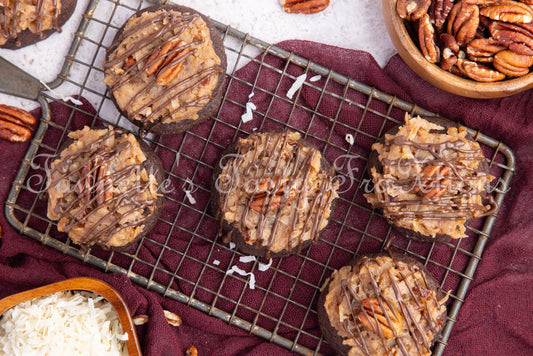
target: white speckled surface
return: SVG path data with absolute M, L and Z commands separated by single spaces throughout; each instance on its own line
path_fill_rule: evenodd
M 379 64 L 383 66 L 396 51 L 387 33 L 382 17 L 381 2 L 373 0 L 331 0 L 330 6 L 323 12 L 312 15 L 288 14 L 283 11 L 277 0 L 182 0 L 175 3 L 193 8 L 217 20 L 265 41 L 274 43 L 290 39 L 298 39 L 309 40 L 347 48 L 365 50 L 375 57 Z M 51 82 L 59 73 L 73 37 L 89 0 L 79 0 L 74 14 L 63 27 L 62 32 L 36 44 L 17 50 L 0 49 L 0 55 L 44 82 Z M 0 94 L 0 102 L 30 109 L 38 106 L 35 102 Z M 98 90 L 105 90 L 105 85 L 97 85 L 102 78 L 88 78 Z M 68 88 L 64 84 L 59 92 L 68 93 Z M 72 76 L 80 75 L 73 66 Z M 115 18 L 113 23 L 124 20 Z M 116 23 L 119 27 L 122 22 Z

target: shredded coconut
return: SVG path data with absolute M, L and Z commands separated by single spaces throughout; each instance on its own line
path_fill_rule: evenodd
M 323 77 L 320 75 L 316 75 L 312 77 L 308 80 L 311 82 L 315 82 L 318 81 Z
M 214 261 L 213 259 L 213 264 L 217 266 L 220 265 L 220 261 L 215 259 Z
M 0 319 L 0 355 L 22 355 L 26 356 L 55 355 L 127 355 L 127 350 L 123 341 L 128 339 L 128 335 L 123 333 L 117 313 L 109 302 L 93 293 L 87 292 L 79 292 L 75 293 L 67 291 L 53 294 L 21 303 L 5 312 Z
M 40 83 L 57 98 L 58 97 L 62 100 L 66 102 L 70 101 L 71 102 L 76 105 L 79 106 L 83 105 L 83 102 L 70 96 L 65 96 L 56 92 L 50 88 L 47 84 L 40 80 Z
M 199 188 L 195 187 L 194 188 L 193 182 L 189 179 L 187 178 L 186 182 L 184 184 L 184 188 L 183 186 L 184 192 L 185 194 L 191 205 L 192 205 L 196 204 L 196 200 L 193 196 L 192 193 L 197 192 L 195 191 Z
M 256 260 L 256 257 L 254 256 L 241 256 L 239 259 L 240 262 L 244 263 L 248 263 L 252 262 Z
M 272 258 L 270 258 L 268 263 L 266 264 L 259 262 L 258 270 L 262 272 L 266 271 L 267 270 L 271 267 L 272 263 Z
M 245 123 L 251 121 L 253 118 L 253 110 L 256 110 L 256 105 L 250 101 L 246 103 L 246 111 L 241 117 L 241 118 L 244 124 Z
M 234 242 L 230 242 L 229 245 L 229 246 L 231 250 L 235 249 L 236 245 Z
M 346 134 L 345 139 L 350 145 L 354 145 L 354 138 L 352 134 Z
M 232 266 L 231 269 L 227 270 L 226 275 L 230 275 L 234 273 L 234 272 L 242 276 L 250 276 L 249 283 L 249 288 L 253 290 L 254 288 L 255 290 L 255 277 L 253 273 L 251 272 L 247 272 L 243 270 L 236 266 Z
M 297 90 L 299 90 L 302 86 L 306 79 L 307 75 L 307 74 L 304 73 L 296 78 L 296 79 L 287 93 L 287 97 L 290 99 L 293 99 L 293 97 Z

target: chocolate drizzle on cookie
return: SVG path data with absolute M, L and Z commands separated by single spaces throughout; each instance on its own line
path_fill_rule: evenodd
M 492 214 L 498 208 L 491 195 L 489 199 L 492 206 L 488 208 L 481 204 L 469 202 L 468 198 L 477 195 L 485 196 L 486 187 L 482 190 L 478 189 L 475 184 L 482 177 L 488 177 L 487 173 L 463 164 L 462 161 L 483 162 L 485 159 L 480 149 L 470 149 L 464 148 L 465 142 L 460 140 L 438 143 L 419 143 L 410 141 L 403 136 L 394 136 L 390 139 L 385 140 L 384 147 L 389 150 L 391 146 L 410 146 L 414 152 L 415 158 L 395 160 L 385 159 L 380 160 L 383 165 L 403 167 L 409 168 L 415 165 L 431 168 L 435 167 L 436 174 L 425 178 L 422 174 L 402 179 L 394 177 L 381 179 L 376 185 L 376 189 L 381 190 L 385 187 L 407 191 L 419 192 L 418 199 L 406 200 L 395 200 L 390 197 L 378 203 L 375 207 L 383 209 L 385 217 L 393 219 L 438 220 L 446 220 L 469 219 L 473 217 L 480 217 Z M 433 159 L 417 158 L 421 150 L 430 153 Z M 421 204 L 432 209 L 409 209 L 409 205 L 419 207 Z M 441 168 L 446 168 L 447 175 L 438 174 L 444 170 Z M 469 172 L 465 176 L 464 171 Z M 461 155 L 451 153 L 461 153 Z
M 323 225 L 323 220 L 336 195 L 337 184 L 333 178 L 333 171 L 327 172 L 322 170 L 318 172 L 318 186 L 312 187 L 309 183 L 314 161 L 321 155 L 316 148 L 306 145 L 300 140 L 295 141 L 290 137 L 291 132 L 287 130 L 281 133 L 275 132 L 251 135 L 247 138 L 238 141 L 235 149 L 236 155 L 227 161 L 223 175 L 219 176 L 220 203 L 219 210 L 222 220 L 229 209 L 230 194 L 237 190 L 242 190 L 246 197 L 242 208 L 237 210 L 233 226 L 243 234 L 246 243 L 250 244 L 250 231 L 255 230 L 255 246 L 259 248 L 266 246 L 268 258 L 277 239 L 285 238 L 285 250 L 291 251 L 296 245 L 299 254 L 305 237 L 306 241 L 311 237 L 315 242 Z M 307 214 L 303 217 L 299 216 L 299 209 L 306 206 Z M 278 229 L 284 229 L 289 232 L 280 238 Z M 245 159 L 244 154 L 252 152 L 251 157 Z M 254 226 L 250 226 L 250 221 L 255 221 Z M 299 231 L 298 237 L 292 234 Z M 221 180 L 222 176 L 227 178 Z
M 47 189 L 63 189 L 66 183 L 70 188 L 69 196 L 73 195 L 72 199 L 61 198 L 53 208 L 53 212 L 60 216 L 59 220 L 65 222 L 60 230 L 68 233 L 74 230 L 83 230 L 81 236 L 75 240 L 84 249 L 95 244 L 105 246 L 114 235 L 125 228 L 140 226 L 147 221 L 157 208 L 157 196 L 153 199 L 140 199 L 139 195 L 145 193 L 150 187 L 152 183 L 149 179 L 144 182 L 140 180 L 132 183 L 125 180 L 133 176 L 140 176 L 144 168 L 142 163 L 138 164 L 127 165 L 119 169 L 108 164 L 123 152 L 131 149 L 131 144 L 128 140 L 117 144 L 113 147 L 106 146 L 105 141 L 113 136 L 118 137 L 127 133 L 118 129 L 110 129 L 104 135 L 56 161 L 51 171 L 51 177 L 55 177 L 50 183 Z M 124 219 L 130 215 L 141 212 L 141 217 L 124 223 Z M 107 208 L 108 212 L 101 217 L 94 214 L 101 214 L 102 208 Z
M 142 20 L 128 28 L 115 39 L 108 52 L 108 60 L 104 65 L 106 73 L 118 65 L 123 73 L 111 82 L 107 82 L 110 92 L 114 94 L 123 87 L 134 82 L 139 85 L 138 90 L 120 107 L 130 119 L 142 121 L 142 129 L 149 132 L 162 124 L 162 119 L 171 118 L 176 114 L 189 108 L 203 108 L 208 105 L 212 97 L 212 93 L 190 99 L 186 99 L 188 95 L 198 90 L 209 83 L 212 77 L 217 76 L 226 71 L 219 65 L 208 66 L 192 72 L 186 77 L 176 80 L 177 75 L 189 61 L 199 55 L 199 47 L 207 45 L 208 38 L 196 39 L 187 43 L 180 39 L 185 30 L 191 26 L 197 21 L 203 21 L 199 14 L 180 13 L 173 11 L 161 11 L 153 16 Z M 150 95 L 159 87 L 164 87 L 164 95 L 156 95 L 149 100 L 141 99 L 146 95 Z M 124 51 L 118 54 L 118 50 L 123 42 L 128 39 L 135 42 Z M 141 35 L 149 26 L 157 26 L 154 31 L 148 35 Z M 136 53 L 140 53 L 148 48 L 147 52 L 139 58 L 134 59 Z
M 0 6 L 0 19 L 3 19 L 0 23 L 0 35 L 5 39 L 16 39 L 16 45 L 20 47 L 21 43 L 18 38 L 19 26 L 22 16 L 30 16 L 24 8 L 24 7 L 20 5 L 25 3 L 21 0 L 8 0 L 4 6 Z M 35 7 L 35 19 L 27 19 L 28 22 L 35 21 L 36 25 L 35 33 L 39 35 L 42 39 L 44 35 L 43 21 L 47 15 L 46 8 L 47 2 L 52 2 L 51 6 L 53 7 L 52 24 L 52 28 L 58 32 L 62 31 L 61 30 L 58 24 L 58 20 L 60 12 L 60 7 L 59 0 L 37 0 Z
M 414 346 L 418 355 L 424 355 L 428 354 L 433 340 L 428 339 L 427 335 L 437 335 L 443 327 L 443 315 L 445 311 L 443 305 L 447 298 L 437 302 L 436 294 L 429 285 L 426 274 L 416 263 L 402 263 L 406 268 L 402 269 L 391 254 L 392 267 L 383 272 L 386 276 L 381 275 L 381 279 L 388 277 L 393 293 L 385 293 L 378 284 L 378 280 L 373 273 L 371 264 L 376 264 L 378 269 L 380 265 L 378 258 L 363 257 L 358 267 L 358 274 L 368 274 L 370 291 L 368 297 L 361 300 L 356 292 L 361 286 L 350 284 L 350 278 L 341 280 L 342 297 L 349 307 L 348 312 L 350 318 L 345 318 L 341 326 L 365 356 L 373 356 L 372 349 L 369 343 L 372 338 L 368 333 L 375 335 L 384 349 L 386 355 L 392 355 L 392 347 L 397 347 L 401 355 L 408 356 L 412 354 L 408 351 Z M 425 322 L 423 327 L 420 320 L 416 320 L 414 310 L 421 311 L 421 316 Z M 408 292 L 402 295 L 401 289 L 402 284 Z M 439 314 L 434 311 L 442 310 Z M 396 272 L 400 276 L 393 276 Z
M 498 206 L 490 193 L 491 189 L 490 183 L 494 178 L 489 172 L 489 165 L 478 142 L 468 135 L 467 129 L 443 118 L 431 118 L 411 117 L 406 114 L 405 124 L 394 128 L 372 146 L 369 165 L 373 183 L 373 191 L 364 196 L 373 207 L 382 211 L 384 217 L 408 238 L 423 241 L 440 241 L 467 237 L 465 224 L 468 220 L 493 214 L 498 210 Z

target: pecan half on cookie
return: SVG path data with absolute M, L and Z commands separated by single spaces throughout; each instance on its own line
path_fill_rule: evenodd
M 55 32 L 60 32 L 63 25 L 69 18 L 72 14 L 77 4 L 76 0 L 5 0 L 0 2 L 0 48 L 17 49 L 29 45 L 46 38 Z
M 163 179 L 164 175 L 161 163 L 153 151 L 144 142 L 121 130 L 110 128 L 97 130 L 86 127 L 69 134 L 70 141 L 66 144 L 59 157 L 52 163 L 47 191 L 49 199 L 47 217 L 57 222 L 57 230 L 66 232 L 73 242 L 81 246 L 83 250 L 95 245 L 106 249 L 125 250 L 148 233 L 156 223 L 164 199 L 158 192 L 158 188 Z
M 116 105 L 123 114 L 136 125 L 147 131 L 162 135 L 176 134 L 187 130 L 206 120 L 214 114 L 220 105 L 225 84 L 226 58 L 224 47 L 218 31 L 206 16 L 186 7 L 175 5 L 156 5 L 141 10 L 128 19 L 119 31 L 107 52 L 104 64 L 105 74 L 104 81 L 108 88 Z
M 497 209 L 497 205 L 488 193 L 489 184 L 494 177 L 488 174 L 488 166 L 480 146 L 466 133 L 466 129 L 442 118 L 411 118 L 407 114 L 405 124 L 390 131 L 377 143 L 372 146 L 373 150 L 369 159 L 369 166 L 374 186 L 373 192 L 364 196 L 373 207 L 382 211 L 385 218 L 408 238 L 425 241 L 438 241 L 450 238 L 456 239 L 466 237 L 464 224 L 470 219 L 491 214 Z
M 255 133 L 245 138 L 240 138 L 225 151 L 213 174 L 212 197 L 213 208 L 222 222 L 222 227 L 231 239 L 243 253 L 264 257 L 280 257 L 296 253 L 316 242 L 322 230 L 326 228 L 333 211 L 338 185 L 330 165 L 323 157 L 319 150 L 302 139 L 299 133 L 288 130 L 283 132 L 273 132 Z
M 383 253 L 377 255 L 359 256 L 347 265 L 333 272 L 323 288 L 317 304 L 317 310 L 320 327 L 325 338 L 339 355 L 370 355 L 374 356 L 399 355 L 429 355 L 431 346 L 439 337 L 447 315 L 445 303 L 448 298 L 438 288 L 438 282 L 418 261 L 403 255 L 387 255 Z

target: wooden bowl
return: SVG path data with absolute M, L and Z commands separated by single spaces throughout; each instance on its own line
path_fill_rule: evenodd
M 0 300 L 0 316 L 9 309 L 25 301 L 63 291 L 72 290 L 90 291 L 100 295 L 106 299 L 114 308 L 118 315 L 123 331 L 128 333 L 128 339 L 125 343 L 130 356 L 142 356 L 142 354 L 134 325 L 127 306 L 121 295 L 112 287 L 108 284 L 97 279 L 85 277 L 79 277 L 62 281 L 12 295 L 4 298 Z
M 533 87 L 533 72 L 521 77 L 490 83 L 479 82 L 466 78 L 462 78 L 442 69 L 438 66 L 427 61 L 411 37 L 404 24 L 404 20 L 399 17 L 396 10 L 396 0 L 382 0 L 383 13 L 386 26 L 393 43 L 404 61 L 421 77 L 433 85 L 448 92 L 466 97 L 484 99 L 503 97 L 515 94 Z

